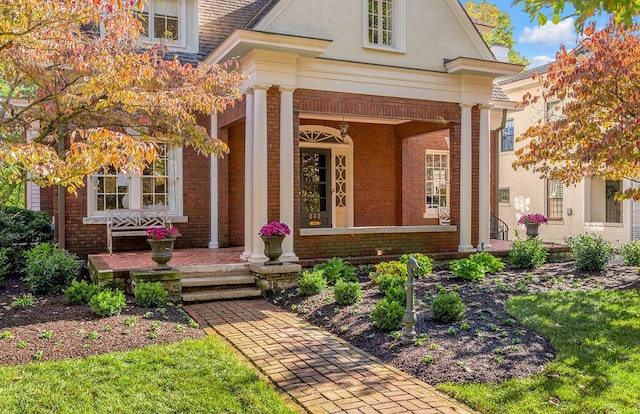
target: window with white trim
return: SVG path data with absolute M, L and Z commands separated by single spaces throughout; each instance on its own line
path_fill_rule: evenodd
M 431 216 L 438 217 L 438 207 L 449 207 L 449 187 L 450 183 L 449 164 L 449 151 L 435 151 L 427 150 L 425 154 L 425 203 L 426 211 L 425 216 Z
M 199 48 L 198 31 L 198 0 L 146 0 L 141 11 L 135 12 L 142 24 L 144 31 L 141 36 L 141 40 L 146 43 L 151 43 L 164 42 L 170 50 L 177 50 L 188 53 L 197 52 Z
M 404 51 L 404 6 L 405 0 L 365 0 L 365 21 L 364 26 L 365 42 L 365 46 Z
M 151 40 L 166 40 L 180 42 L 181 28 L 181 18 L 182 0 L 150 0 L 143 5 L 143 10 L 137 13 L 139 19 L 142 23 L 144 29 L 143 36 Z
M 157 144 L 158 159 L 144 169 L 142 175 L 133 174 L 125 175 L 112 169 L 90 176 L 89 180 L 90 198 L 89 215 L 95 217 L 105 216 L 107 210 L 150 209 L 157 209 L 166 208 L 171 215 L 182 215 L 181 197 L 182 191 L 181 176 L 181 166 L 182 152 L 180 148 L 170 147 L 166 144 Z

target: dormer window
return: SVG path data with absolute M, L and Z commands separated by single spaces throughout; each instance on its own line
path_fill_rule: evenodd
M 136 12 L 144 30 L 140 39 L 143 43 L 150 44 L 161 42 L 165 43 L 169 50 L 187 53 L 197 53 L 199 48 L 198 31 L 198 0 L 145 0 L 142 10 Z
M 396 51 L 404 52 L 404 6 L 405 0 L 365 0 L 364 3 L 365 8 L 364 12 L 365 18 L 365 40 L 364 38 L 365 47 L 370 47 Z
M 185 2 L 181 0 L 149 0 L 144 6 L 142 11 L 138 13 L 139 18 L 144 28 L 143 36 L 152 40 L 166 40 L 179 43 L 181 40 L 181 11 Z

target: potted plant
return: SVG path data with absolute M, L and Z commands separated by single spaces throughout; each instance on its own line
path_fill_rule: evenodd
M 528 237 L 537 237 L 539 233 L 539 228 L 540 224 L 547 223 L 548 219 L 542 214 L 538 213 L 531 213 L 523 216 L 518 220 L 518 224 L 524 224 L 526 227 L 526 233 Z
M 282 246 L 282 242 L 286 236 L 290 234 L 290 229 L 287 224 L 277 221 L 273 221 L 264 225 L 258 233 L 262 239 L 265 245 L 264 252 L 265 256 L 270 259 L 264 263 L 267 265 L 278 265 L 283 263 L 277 260 L 283 254 Z
M 157 264 L 154 270 L 166 270 L 171 268 L 166 263 L 171 260 L 174 244 L 177 237 L 181 236 L 181 234 L 177 228 L 154 227 L 146 230 L 147 238 L 152 250 L 151 259 Z

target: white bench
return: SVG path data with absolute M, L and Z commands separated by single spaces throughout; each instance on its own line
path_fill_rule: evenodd
M 146 230 L 150 228 L 159 227 L 171 228 L 172 224 L 169 218 L 166 210 L 107 210 L 107 247 L 110 255 L 112 253 L 113 247 L 112 242 L 113 237 L 136 236 L 146 236 Z

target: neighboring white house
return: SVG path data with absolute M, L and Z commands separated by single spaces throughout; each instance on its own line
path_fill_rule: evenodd
M 616 244 L 640 238 L 640 203 L 629 201 L 617 202 L 614 198 L 615 193 L 632 185 L 626 180 L 606 180 L 598 177 L 586 178 L 576 185 L 565 186 L 558 180 L 540 178 L 539 174 L 522 169 L 514 170 L 512 164 L 515 159 L 514 151 L 525 144 L 514 141 L 532 125 L 542 119 L 547 123 L 562 116 L 562 109 L 558 101 L 541 102 L 510 113 L 499 138 L 498 158 L 499 168 L 498 190 L 499 218 L 508 225 L 510 230 L 509 239 L 515 239 L 514 229 L 524 235 L 524 226 L 517 226 L 517 220 L 526 213 L 543 213 L 549 220 L 548 225 L 540 226 L 540 236 L 544 241 L 562 243 L 566 237 L 588 232 L 595 233 Z M 527 92 L 540 96 L 541 92 L 539 81 L 532 78 L 533 72 L 542 75 L 548 72 L 548 64 L 499 82 L 499 86 L 511 101 L 520 101 Z

